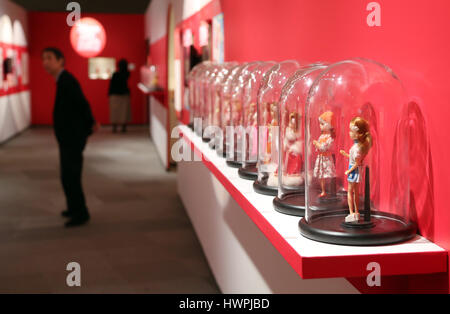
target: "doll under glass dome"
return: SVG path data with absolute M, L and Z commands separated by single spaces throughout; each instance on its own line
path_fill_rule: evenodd
M 195 96 L 195 91 L 194 93 L 195 85 L 195 79 L 197 74 L 200 70 L 202 68 L 202 64 L 200 63 L 193 67 L 191 71 L 189 72 L 187 82 L 188 80 L 189 101 L 190 121 L 189 119 L 188 127 L 192 129 L 194 128 L 194 122 L 195 100 L 194 102 Z
M 305 188 L 304 143 L 305 138 L 304 129 L 304 113 L 306 101 L 309 93 L 309 89 L 318 75 L 326 69 L 326 66 L 321 64 L 315 64 L 300 68 L 287 82 L 284 86 L 279 106 L 280 114 L 279 158 L 280 168 L 278 196 L 273 200 L 274 208 L 278 211 L 285 214 L 300 216 L 304 216 L 305 206 Z
M 211 127 L 206 130 L 208 130 L 205 135 L 210 138 L 209 142 L 209 146 L 213 149 L 221 142 L 221 137 L 217 135 L 221 124 L 221 114 L 220 101 L 222 84 L 233 67 L 237 66 L 237 62 L 227 62 L 222 64 L 220 69 L 210 82 L 210 91 L 209 89 L 210 97 L 209 109 L 208 126 Z
M 205 142 L 209 142 L 209 136 L 206 136 L 205 130 L 209 126 L 210 122 L 209 122 L 211 103 L 211 96 L 210 89 L 212 81 L 219 72 L 223 66 L 216 64 L 212 64 L 206 69 L 203 75 L 201 80 L 202 98 L 201 106 L 202 128 L 202 140 Z
M 299 69 L 300 65 L 297 61 L 288 60 L 290 61 L 284 61 L 275 65 L 266 73 L 258 94 L 258 159 L 257 164 L 258 176 L 253 185 L 254 190 L 258 193 L 267 195 L 276 196 L 278 189 L 278 138 L 279 116 L 278 107 L 282 89 L 287 80 Z
M 194 130 L 197 135 L 202 136 L 202 130 L 201 123 L 197 123 L 202 120 L 202 110 L 204 102 L 204 98 L 203 81 L 205 75 L 209 68 L 213 66 L 213 63 L 209 61 L 204 61 L 198 66 L 200 67 L 193 78 L 194 82 L 194 105 L 193 110 L 194 126 Z
M 215 107 L 219 100 L 216 96 L 214 85 L 217 80 L 220 80 L 227 71 L 230 66 L 227 62 L 223 64 L 216 64 L 210 71 L 207 75 L 204 84 L 205 105 L 203 109 L 203 119 L 202 123 L 203 133 L 202 140 L 212 145 L 214 144 L 214 135 L 213 128 L 210 127 L 213 125 L 213 118 Z
M 406 108 L 406 97 L 402 84 L 390 68 L 373 61 L 364 59 L 353 59 L 336 63 L 328 67 L 315 81 L 310 90 L 305 111 L 306 117 L 305 141 L 306 171 L 306 214 L 299 224 L 301 234 L 308 238 L 323 242 L 346 245 L 380 245 L 401 242 L 413 238 L 416 233 L 416 225 L 409 219 L 409 126 Z
M 251 62 L 243 66 L 239 74 L 234 77 L 231 86 L 231 125 L 233 128 L 234 134 L 227 138 L 227 166 L 238 168 L 242 166 L 243 157 L 242 152 L 243 151 L 242 146 L 245 145 L 244 141 L 245 131 L 243 125 L 243 109 L 244 87 L 251 74 L 258 66 L 261 62 Z
M 231 69 L 226 77 L 222 83 L 220 91 L 220 98 L 221 120 L 221 127 L 222 133 L 221 144 L 216 146 L 216 150 L 218 155 L 223 157 L 227 157 L 227 137 L 231 136 L 227 134 L 227 130 L 231 125 L 231 95 L 232 83 L 235 78 L 239 75 L 243 68 L 247 64 L 242 64 L 235 66 Z
M 239 168 L 238 173 L 241 178 L 253 181 L 257 179 L 258 175 L 256 164 L 257 164 L 258 140 L 258 129 L 257 124 L 258 120 L 257 99 L 259 90 L 262 83 L 264 74 L 277 63 L 270 61 L 267 62 L 261 62 L 250 74 L 247 81 L 244 86 L 243 97 L 243 123 L 246 133 L 246 137 L 244 141 L 244 152 L 242 166 Z
M 198 108 L 198 104 L 200 96 L 200 90 L 199 79 L 201 75 L 206 68 L 211 62 L 209 61 L 205 61 L 198 64 L 190 71 L 188 80 L 189 94 L 190 117 L 190 121 L 189 125 L 194 129 L 194 118 L 199 117 Z

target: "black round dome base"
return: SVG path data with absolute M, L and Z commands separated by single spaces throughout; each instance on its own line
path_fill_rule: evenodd
M 226 162 L 229 167 L 238 168 L 240 168 L 242 165 L 242 163 L 238 161 L 231 160 L 227 160 Z
M 258 176 L 256 166 L 254 167 L 240 167 L 238 171 L 239 177 L 243 179 L 250 180 L 256 180 Z
M 302 236 L 316 241 L 340 245 L 361 246 L 384 245 L 403 242 L 413 238 L 416 234 L 417 227 L 415 223 L 411 222 L 405 222 L 401 217 L 382 212 L 371 212 L 371 222 L 374 226 L 359 228 L 355 227 L 351 228 L 343 224 L 345 217 L 349 214 L 348 210 L 336 210 L 338 211 L 328 212 L 321 214 L 316 214 L 314 218 L 308 223 L 304 217 L 299 221 L 299 229 Z
M 226 152 L 222 150 L 217 145 L 215 148 L 218 156 L 224 158 L 226 158 Z
M 208 143 L 206 142 L 210 142 L 211 139 L 208 137 L 202 136 L 202 141 Z
M 227 157 L 226 150 L 226 145 L 222 145 L 218 144 L 220 145 L 216 145 L 215 149 L 216 149 L 218 156 L 225 158 Z
M 352 222 L 347 222 L 343 221 L 341 225 L 345 228 L 349 228 L 366 229 L 371 228 L 375 226 L 375 224 L 373 221 L 369 221 L 359 220 L 360 221 Z
M 300 194 L 293 194 L 284 196 L 280 199 L 278 196 L 274 198 L 273 203 L 274 209 L 278 212 L 289 215 L 295 216 L 299 216 L 303 217 L 305 214 L 305 196 Z
M 289 194 L 299 194 L 304 195 L 305 193 L 305 187 L 304 185 L 296 186 L 291 186 L 282 184 L 281 189 L 281 191 L 288 195 Z
M 317 202 L 319 204 L 328 204 L 333 203 L 333 204 L 341 201 L 342 199 L 343 198 L 337 195 L 326 195 L 322 197 L 318 197 Z
M 311 200 L 310 207 L 314 210 L 330 210 L 338 208 L 344 208 L 348 209 L 348 205 L 347 194 L 341 193 L 338 193 L 334 194 L 327 194 L 326 196 L 322 197 L 318 197 L 314 200 Z M 360 205 L 364 203 L 364 199 L 361 195 Z M 317 196 L 319 193 L 321 192 L 317 192 Z
M 256 180 L 253 185 L 254 191 L 260 194 L 271 196 L 277 196 L 278 192 L 278 187 L 274 187 L 263 184 Z

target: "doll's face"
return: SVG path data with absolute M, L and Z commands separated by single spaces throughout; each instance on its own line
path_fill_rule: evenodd
M 357 140 L 359 138 L 359 134 L 357 132 L 354 128 L 354 126 L 350 124 L 349 131 L 349 135 L 352 140 Z
M 293 116 L 291 117 L 289 123 L 290 121 L 290 125 L 292 128 L 296 128 L 295 127 L 297 123 L 297 121 L 296 116 Z
M 275 115 L 277 111 L 277 108 L 275 104 L 272 104 L 270 109 L 272 114 Z
M 332 128 L 330 128 L 330 124 L 324 121 L 319 120 L 320 128 L 322 132 L 327 131 L 328 131 Z

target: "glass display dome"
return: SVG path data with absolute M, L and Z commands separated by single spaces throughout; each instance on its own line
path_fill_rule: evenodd
M 211 80 L 209 85 L 210 87 L 209 91 L 210 97 L 208 115 L 208 126 L 205 132 L 205 136 L 210 138 L 209 144 L 211 148 L 215 149 L 216 143 L 218 146 L 222 138 L 216 133 L 220 133 L 216 128 L 220 128 L 221 122 L 220 98 L 221 94 L 220 93 L 223 82 L 226 78 L 232 68 L 238 64 L 235 62 L 228 62 L 221 65 L 219 70 L 216 74 Z
M 258 175 L 256 166 L 257 162 L 257 147 L 258 139 L 257 116 L 258 112 L 257 107 L 257 98 L 260 87 L 262 83 L 264 74 L 276 63 L 270 60 L 269 62 L 261 62 L 250 74 L 244 86 L 243 99 L 243 123 L 246 133 L 246 137 L 244 143 L 244 149 L 242 159 L 242 167 L 239 168 L 238 173 L 241 178 L 251 180 L 256 180 Z
M 195 123 L 197 119 L 197 121 L 202 121 L 202 107 L 204 102 L 204 98 L 202 86 L 202 82 L 206 72 L 211 65 L 212 67 L 212 62 L 208 61 L 205 61 L 198 65 L 199 69 L 195 72 L 195 76 L 193 76 L 193 82 L 194 94 L 193 101 L 194 99 L 193 105 L 194 103 L 193 110 L 194 130 L 197 135 L 201 136 L 203 131 L 200 123 Z
M 284 61 L 273 66 L 265 75 L 259 91 L 258 98 L 258 159 L 257 163 L 258 175 L 257 179 L 253 185 L 255 191 L 262 194 L 276 196 L 278 188 L 278 132 L 279 120 L 278 104 L 281 94 L 282 89 L 287 80 L 291 77 L 300 66 L 298 62 L 290 60 Z
M 305 146 L 307 187 L 306 192 L 306 214 L 299 224 L 301 234 L 310 239 L 330 243 L 346 245 L 378 245 L 405 241 L 415 236 L 416 226 L 409 218 L 409 185 L 408 118 L 406 110 L 406 99 L 403 87 L 396 75 L 387 67 L 373 61 L 362 59 L 354 59 L 336 63 L 328 67 L 315 81 L 310 90 L 306 107 Z
M 280 114 L 279 145 L 279 169 L 278 196 L 273 200 L 274 208 L 278 211 L 285 214 L 300 216 L 304 216 L 305 206 L 305 178 L 304 155 L 304 143 L 305 135 L 304 130 L 305 106 L 310 88 L 317 76 L 326 69 L 327 65 L 317 64 L 301 67 L 286 83 L 283 89 L 279 106 Z
M 211 99 L 212 99 L 210 91 L 210 85 L 212 81 L 223 66 L 216 64 L 211 64 L 207 66 L 200 80 L 201 87 L 201 100 L 200 113 L 202 120 L 202 138 L 205 142 L 209 141 L 209 137 L 205 135 L 205 130 L 209 124 L 210 111 L 211 105 Z
M 190 117 L 188 125 L 192 130 L 194 126 L 194 121 L 195 101 L 195 97 L 196 77 L 198 73 L 202 67 L 202 64 L 197 64 L 197 65 L 193 67 L 191 71 L 189 72 L 187 80 L 188 84 L 189 98 L 189 103 Z
M 223 80 L 220 92 L 220 99 L 221 119 L 222 139 L 222 143 L 216 146 L 216 149 L 219 156 L 226 157 L 227 149 L 227 139 L 230 135 L 227 134 L 227 126 L 231 126 L 231 93 L 232 83 L 235 77 L 239 75 L 245 65 L 246 64 L 241 64 L 235 66 L 231 68 L 228 74 L 224 80 Z
M 237 168 L 242 167 L 242 154 L 243 136 L 246 132 L 243 128 L 243 94 L 245 85 L 250 75 L 255 68 L 257 68 L 260 62 L 253 62 L 243 65 L 238 75 L 235 76 L 231 84 L 231 118 L 230 125 L 233 126 L 234 134 L 230 137 L 226 143 L 227 151 L 227 165 Z

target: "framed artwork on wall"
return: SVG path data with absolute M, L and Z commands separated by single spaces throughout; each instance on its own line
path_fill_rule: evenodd
M 224 17 L 223 13 L 216 15 L 212 20 L 212 60 L 220 63 L 224 62 Z

